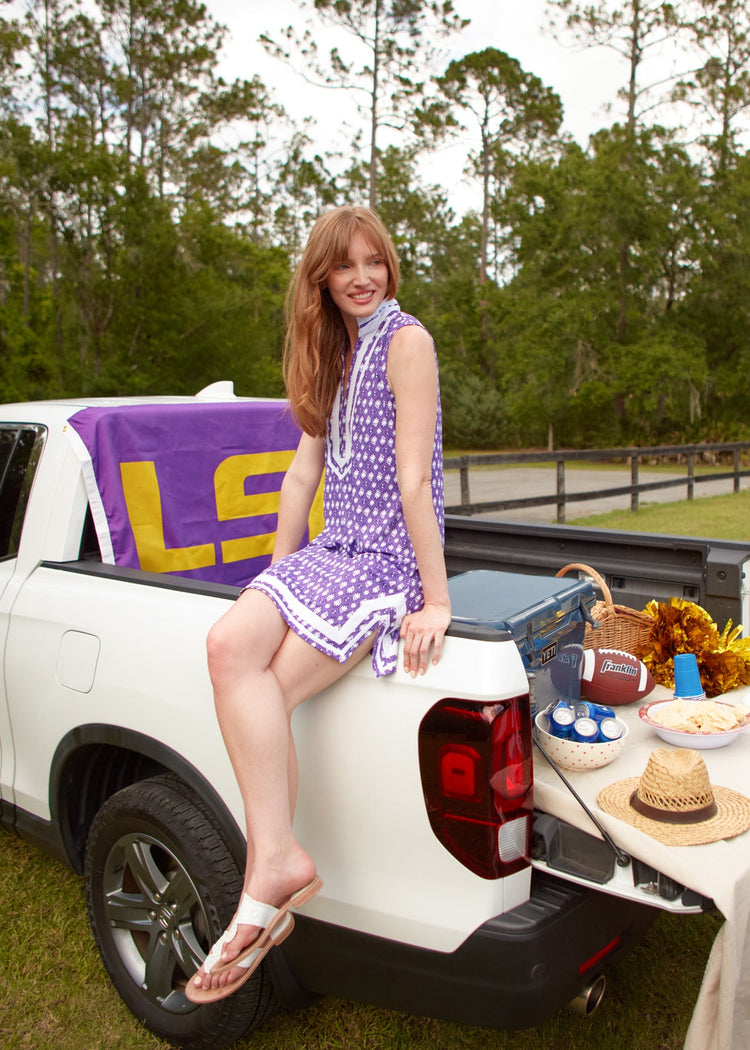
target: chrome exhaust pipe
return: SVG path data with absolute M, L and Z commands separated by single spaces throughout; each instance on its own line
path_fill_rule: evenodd
M 604 995 L 606 984 L 606 980 L 603 975 L 599 975 L 593 982 L 582 990 L 568 1005 L 569 1009 L 576 1015 L 583 1017 L 592 1015 L 598 1007 L 601 1002 Z

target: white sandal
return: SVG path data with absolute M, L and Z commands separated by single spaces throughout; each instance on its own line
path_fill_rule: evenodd
M 294 929 L 294 918 L 289 909 L 301 906 L 312 898 L 322 887 L 322 880 L 316 876 L 309 884 L 286 899 L 278 908 L 259 902 L 244 892 L 235 917 L 230 926 L 212 947 L 203 965 L 203 974 L 210 975 L 223 973 L 235 968 L 242 968 L 245 972 L 231 982 L 223 986 L 205 989 L 195 983 L 197 974 L 193 976 L 187 984 L 185 994 L 190 1001 L 197 1003 L 214 1002 L 231 994 L 244 984 L 257 968 L 273 946 L 281 943 Z M 222 964 L 220 960 L 224 947 L 235 937 L 239 925 L 253 925 L 261 928 L 257 936 L 237 957 Z

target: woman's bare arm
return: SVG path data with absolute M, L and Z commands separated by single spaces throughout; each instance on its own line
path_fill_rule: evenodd
M 438 376 L 432 340 L 425 330 L 417 326 L 407 326 L 396 332 L 389 349 L 388 380 L 396 402 L 396 458 L 399 489 L 408 532 L 415 554 L 422 584 L 424 603 L 422 610 L 404 617 L 400 633 L 404 641 L 404 669 L 413 675 L 425 672 L 431 647 L 433 663 L 437 663 L 441 654 L 443 637 L 450 623 L 451 613 L 444 556 L 439 528 L 432 501 L 432 462 L 438 398 Z

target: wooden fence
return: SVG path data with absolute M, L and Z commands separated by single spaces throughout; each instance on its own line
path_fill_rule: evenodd
M 641 493 L 681 486 L 686 488 L 687 499 L 694 499 L 696 486 L 705 481 L 732 480 L 734 492 L 740 492 L 740 478 L 750 477 L 750 469 L 742 469 L 742 453 L 750 451 L 750 442 L 736 442 L 677 446 L 671 445 L 582 451 L 522 452 L 466 455 L 444 459 L 444 470 L 460 470 L 460 504 L 446 507 L 447 513 L 471 515 L 493 511 L 503 511 L 550 505 L 556 505 L 557 524 L 565 524 L 567 503 L 625 495 L 630 495 L 630 511 L 637 512 Z M 556 464 L 556 491 L 549 495 L 474 503 L 470 494 L 470 468 L 552 462 Z M 565 465 L 570 462 L 624 461 L 630 465 L 630 484 L 582 492 L 566 492 Z M 674 461 L 676 466 L 685 465 L 685 477 L 644 482 L 640 481 L 639 473 L 643 460 Z M 704 474 L 696 474 L 696 462 L 711 457 L 714 462 L 731 455 L 732 470 L 719 470 Z

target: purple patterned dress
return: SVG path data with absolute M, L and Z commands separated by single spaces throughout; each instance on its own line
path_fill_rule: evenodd
M 305 547 L 270 566 L 249 584 L 270 596 L 291 628 L 311 645 L 342 663 L 374 631 L 378 631 L 371 660 L 377 676 L 395 671 L 401 618 L 423 607 L 422 586 L 401 505 L 395 461 L 395 404 L 386 376 L 389 346 L 393 336 L 401 327 L 420 324 L 414 317 L 401 312 L 396 300 L 385 300 L 374 315 L 361 321 L 347 385 L 340 384 L 328 426 L 325 445 L 324 531 Z M 442 535 L 444 528 L 443 478 L 440 406 L 439 402 L 432 463 L 432 502 Z

